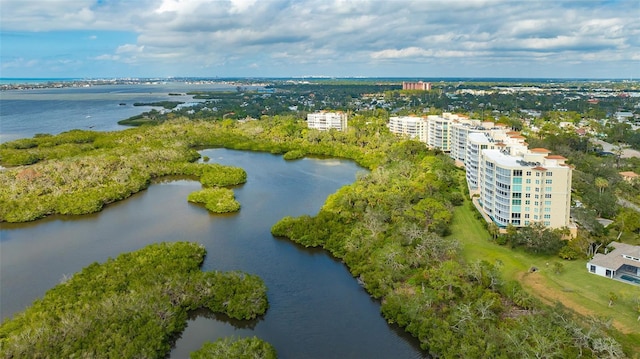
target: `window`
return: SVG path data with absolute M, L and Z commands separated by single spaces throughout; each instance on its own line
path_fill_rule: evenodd
M 551 217 L 551 215 L 549 214 L 544 214 L 544 219 L 550 219 Z
M 531 179 L 527 178 L 529 179 L 526 179 L 526 184 L 531 184 Z
M 521 218 L 521 214 L 519 213 L 512 213 L 511 216 L 511 218 Z
M 531 187 L 530 186 L 526 186 L 525 190 L 529 192 L 531 191 Z
M 544 201 L 545 206 L 550 206 L 551 205 L 551 201 Z
M 530 221 L 526 220 L 524 222 L 525 226 L 528 226 L 530 223 Z
M 550 226 L 550 221 L 544 221 L 544 226 Z
M 520 225 L 520 220 L 513 220 L 511 221 L 513 225 Z
M 537 193 L 535 196 L 535 199 L 538 199 L 539 197 L 539 196 Z
M 552 187 L 548 186 L 546 187 L 545 188 L 545 192 L 550 192 L 552 191 Z
M 513 176 L 520 176 L 521 178 L 522 174 L 522 170 L 514 170 L 513 172 Z
M 531 194 L 530 193 L 526 193 L 525 196 L 525 198 L 530 198 L 531 196 Z
M 536 200 L 534 203 L 535 206 L 538 206 L 539 204 L 538 200 L 537 202 Z
M 546 174 L 546 176 L 552 176 L 552 172 L 551 171 L 547 171 Z
M 536 177 L 540 177 L 540 172 L 536 172 Z
M 526 176 L 531 176 L 532 172 L 531 171 L 527 171 L 526 174 Z
M 540 180 L 536 180 L 535 183 L 537 185 L 541 184 L 540 183 Z
M 549 207 L 545 207 L 544 210 L 544 212 L 551 212 L 551 208 Z
M 521 200 L 517 199 L 513 199 L 512 201 L 512 205 L 521 205 Z
M 552 184 L 552 179 L 546 179 L 545 182 L 545 184 Z
M 530 200 L 525 200 L 525 205 L 530 205 Z
M 547 193 L 546 195 L 545 193 L 545 198 L 551 198 L 551 194 Z
M 540 189 L 536 187 L 535 190 L 535 192 L 539 192 Z
M 538 215 L 534 215 L 534 220 L 538 220 Z
M 513 180 L 513 184 L 522 184 L 522 178 L 520 177 L 514 177 Z
M 524 218 L 526 219 L 530 218 L 530 216 L 527 212 L 527 214 L 525 214 Z M 528 222 L 527 220 L 526 222 Z
M 513 193 L 513 198 L 522 198 L 521 194 L 520 192 L 517 192 Z
M 591 273 L 595 273 L 596 271 L 596 266 L 594 265 L 590 265 L 590 271 Z

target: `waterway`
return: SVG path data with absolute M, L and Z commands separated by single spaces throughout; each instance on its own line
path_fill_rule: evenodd
M 101 85 L 89 87 L 71 87 L 0 91 L 0 143 L 23 138 L 29 138 L 37 134 L 56 134 L 74 129 L 101 131 L 113 131 L 129 128 L 117 124 L 118 121 L 140 114 L 153 108 L 149 106 L 134 106 L 133 103 L 147 103 L 165 101 L 194 102 L 193 96 L 186 92 L 225 91 L 235 91 L 235 86 L 224 84 L 190 84 L 179 82 L 126 85 Z
M 22 310 L 65 277 L 96 261 L 102 262 L 121 253 L 136 250 L 150 243 L 168 241 L 194 241 L 204 244 L 208 252 L 202 270 L 240 270 L 259 275 L 267 285 L 270 306 L 265 316 L 252 322 L 240 322 L 209 314 L 194 316 L 172 350 L 170 358 L 185 358 L 205 342 L 228 336 L 242 337 L 256 336 L 273 344 L 281 358 L 423 358 L 416 340 L 397 328 L 388 325 L 379 313 L 380 305 L 361 288 L 344 265 L 320 249 L 306 249 L 287 240 L 275 238 L 270 233 L 270 227 L 282 217 L 317 213 L 327 196 L 342 186 L 354 181 L 357 172 L 362 170 L 354 162 L 332 159 L 305 159 L 289 162 L 276 155 L 223 149 L 209 149 L 201 152 L 213 162 L 242 167 L 248 172 L 248 182 L 233 189 L 242 208 L 237 214 L 211 215 L 203 207 L 186 202 L 187 194 L 200 188 L 199 182 L 187 180 L 167 180 L 93 215 L 70 217 L 57 216 L 25 224 L 2 224 L 0 228 L 0 310 L 3 320 Z

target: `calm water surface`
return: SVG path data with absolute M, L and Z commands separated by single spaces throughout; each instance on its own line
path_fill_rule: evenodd
M 259 275 L 267 284 L 270 307 L 265 316 L 255 321 L 239 322 L 205 313 L 190 320 L 171 354 L 171 358 L 185 358 L 205 342 L 226 336 L 258 336 L 274 345 L 280 358 L 418 358 L 423 357 L 414 339 L 387 324 L 379 312 L 379 303 L 371 299 L 350 275 L 345 266 L 320 250 L 303 248 L 285 240 L 274 238 L 270 233 L 270 227 L 282 217 L 316 213 L 328 195 L 344 185 L 353 182 L 360 168 L 349 161 L 308 159 L 290 162 L 271 154 L 216 149 L 201 151 L 214 162 L 242 167 L 249 173 L 247 183 L 234 189 L 242 208 L 236 215 L 211 215 L 203 208 L 186 202 L 187 194 L 200 188 L 199 182 L 181 180 L 157 184 L 125 201 L 110 206 L 98 214 L 79 217 L 58 217 L 20 225 L 3 224 L 0 230 L 0 307 L 3 320 L 23 309 L 68 275 L 95 261 L 102 262 L 121 253 L 135 250 L 153 242 L 187 240 L 203 243 L 208 251 L 202 270 L 240 270 Z
M 23 138 L 29 138 L 40 133 L 56 134 L 74 129 L 101 131 L 121 130 L 129 127 L 117 125 L 118 121 L 140 114 L 153 108 L 148 106 L 133 106 L 134 102 L 146 103 L 164 101 L 197 102 L 186 92 L 197 91 L 235 91 L 235 86 L 222 84 L 189 84 L 177 82 L 128 85 L 104 85 L 76 88 L 75 87 L 0 91 L 0 143 Z M 181 95 L 170 97 L 169 93 Z

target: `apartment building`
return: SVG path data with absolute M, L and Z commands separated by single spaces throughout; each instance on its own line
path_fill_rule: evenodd
M 427 134 L 427 123 L 426 118 L 414 116 L 401 116 L 397 117 L 390 117 L 388 125 L 390 132 L 400 135 L 408 136 L 409 138 L 418 140 L 422 142 L 426 142 Z
M 497 144 L 494 139 L 489 136 L 486 132 L 475 132 L 468 135 L 465 149 L 466 153 L 464 157 L 463 163 L 465 167 L 467 183 L 469 188 L 470 194 L 473 195 L 479 192 L 479 171 L 481 160 L 481 151 L 488 149 L 495 149 Z
M 478 186 L 480 197 L 480 203 L 484 212 L 500 227 L 513 226 L 526 226 L 536 222 L 542 223 L 545 227 L 561 228 L 569 225 L 570 195 L 572 169 L 565 163 L 566 158 L 556 155 L 551 155 L 548 150 L 537 148 L 524 153 L 513 155 L 506 150 L 498 149 L 485 149 L 480 152 L 478 179 Z
M 419 81 L 417 82 L 409 82 L 403 81 L 402 85 L 402 89 L 405 90 L 416 90 L 427 91 L 431 90 L 432 86 L 432 84 L 428 82 Z
M 440 116 L 431 115 L 427 117 L 428 130 L 427 133 L 427 145 L 432 148 L 437 148 L 445 152 L 450 152 L 450 131 L 449 131 L 452 120 L 447 118 L 440 117 Z
M 311 113 L 307 115 L 307 122 L 308 128 L 317 129 L 323 131 L 331 129 L 335 129 L 341 131 L 345 130 L 347 127 L 347 114 L 342 112 L 335 112 L 319 111 L 321 112 Z
M 466 178 L 471 195 L 478 195 L 479 208 L 500 227 L 513 226 L 526 226 L 536 222 L 552 228 L 561 228 L 570 225 L 571 167 L 565 163 L 567 158 L 551 154 L 548 150 L 540 148 L 529 149 L 525 137 L 503 125 L 469 119 L 469 117 L 445 113 L 441 116 L 414 117 L 408 116 L 390 118 L 389 124 L 390 132 L 406 135 L 446 152 L 466 169 Z

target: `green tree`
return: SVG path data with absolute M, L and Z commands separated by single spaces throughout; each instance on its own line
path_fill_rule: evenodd
M 596 177 L 594 183 L 597 188 L 598 188 L 600 196 L 601 195 L 602 195 L 604 191 L 609 185 L 609 181 L 607 179 L 600 177 Z
M 492 221 L 493 222 L 488 223 L 487 228 L 494 241 L 496 240 L 496 239 L 500 233 L 499 231 L 499 227 Z

